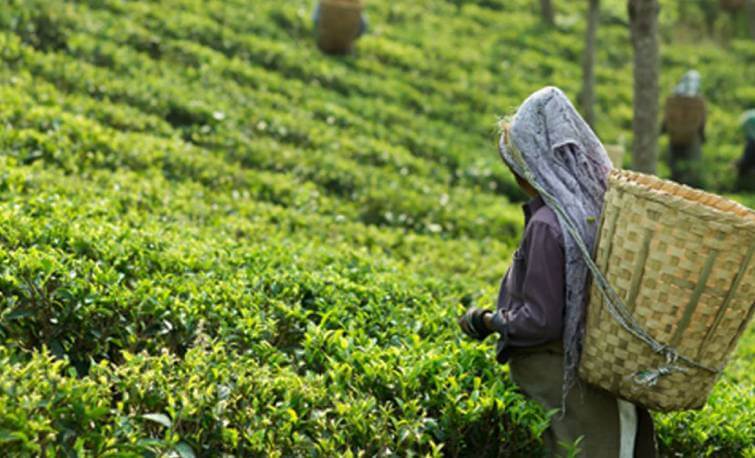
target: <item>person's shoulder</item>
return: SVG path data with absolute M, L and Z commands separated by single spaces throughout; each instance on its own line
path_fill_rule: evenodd
M 544 230 L 559 240 L 559 243 L 563 244 L 563 237 L 562 230 L 555 212 L 551 208 L 546 205 L 543 205 L 533 214 L 529 225 L 528 230 Z
M 535 222 L 542 223 L 550 227 L 558 228 L 560 231 L 560 226 L 555 212 L 551 208 L 546 205 L 542 205 L 541 207 L 537 209 L 532 216 L 531 222 Z

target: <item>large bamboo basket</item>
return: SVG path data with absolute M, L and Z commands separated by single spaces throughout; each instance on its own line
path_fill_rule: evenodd
M 342 54 L 347 53 L 351 50 L 354 40 L 358 37 L 363 6 L 360 0 L 320 0 L 320 15 L 317 28 L 317 41 L 319 48 L 325 52 L 335 54 Z
M 596 264 L 631 312 L 635 321 L 657 341 L 696 363 L 719 370 L 723 368 L 752 317 L 755 307 L 755 212 L 729 200 L 665 180 L 632 172 L 614 170 L 610 174 L 596 255 Z M 628 400 L 658 411 L 669 411 L 702 408 L 720 372 L 698 368 L 680 360 L 672 363 L 627 330 L 610 314 L 603 296 L 593 282 L 587 310 L 586 332 L 579 373 L 583 379 Z M 673 366 L 682 369 L 658 376 L 654 387 L 643 383 L 643 376 L 655 369 Z
M 721 9 L 731 12 L 736 12 L 742 9 L 745 5 L 745 0 L 719 0 L 719 4 Z
M 703 97 L 694 97 L 675 95 L 667 98 L 665 108 L 665 125 L 672 145 L 687 145 L 691 143 L 703 125 L 706 111 Z

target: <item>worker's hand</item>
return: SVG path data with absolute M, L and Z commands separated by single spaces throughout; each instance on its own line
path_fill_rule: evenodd
M 470 337 L 479 340 L 483 340 L 493 332 L 486 326 L 485 318 L 487 314 L 492 314 L 492 311 L 480 309 L 476 307 L 470 307 L 463 316 L 458 319 L 459 325 L 464 333 Z

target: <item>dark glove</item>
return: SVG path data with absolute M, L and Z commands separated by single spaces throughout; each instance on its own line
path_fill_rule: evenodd
M 463 316 L 458 319 L 459 325 L 464 333 L 470 337 L 482 341 L 493 332 L 485 326 L 484 319 L 485 314 L 492 313 L 491 311 L 481 309 L 474 307 L 470 307 Z

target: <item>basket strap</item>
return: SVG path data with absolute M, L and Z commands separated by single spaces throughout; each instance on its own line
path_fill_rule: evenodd
M 665 356 L 666 364 L 654 369 L 638 371 L 633 378 L 636 383 L 652 386 L 657 382 L 659 378 L 674 372 L 682 372 L 686 370 L 675 363 L 680 360 L 691 366 L 708 371 L 715 374 L 722 372 L 722 368 L 712 368 L 683 355 L 679 354 L 673 346 L 663 344 L 654 339 L 634 318 L 626 305 L 616 292 L 595 263 L 590 253 L 580 235 L 575 223 L 553 195 L 547 192 L 537 181 L 525 161 L 521 152 L 509 139 L 506 146 L 510 148 L 512 158 L 516 161 L 518 166 L 524 172 L 524 177 L 535 189 L 564 224 L 567 231 L 572 237 L 592 275 L 594 284 L 604 297 L 607 309 L 613 318 L 626 330 L 645 343 L 655 352 Z

